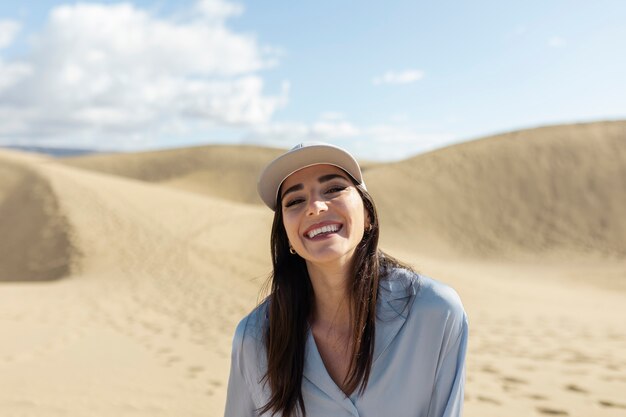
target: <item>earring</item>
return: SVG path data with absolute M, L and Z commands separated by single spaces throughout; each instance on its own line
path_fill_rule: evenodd
M 293 255 L 297 254 L 296 253 L 296 252 L 292 246 L 290 244 L 289 248 L 289 252 Z

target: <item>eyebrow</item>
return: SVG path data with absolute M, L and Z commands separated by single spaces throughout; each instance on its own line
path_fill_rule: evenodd
M 344 175 L 338 174 L 329 174 L 318 177 L 318 181 L 320 183 L 324 183 L 332 180 L 336 178 L 340 178 L 345 180 L 348 181 L 348 180 Z M 287 194 L 293 192 L 298 191 L 303 189 L 304 187 L 302 183 L 301 183 L 294 185 L 289 188 L 282 194 L 281 201 L 284 199 Z

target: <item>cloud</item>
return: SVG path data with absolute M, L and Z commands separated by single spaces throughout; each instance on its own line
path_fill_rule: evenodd
M 244 137 L 243 141 L 249 143 L 261 143 L 265 145 L 279 147 L 290 147 L 300 142 L 307 141 L 318 141 L 331 142 L 335 140 L 353 137 L 360 134 L 360 130 L 355 126 L 349 122 L 340 120 L 320 120 L 313 123 L 283 122 L 278 122 L 270 123 L 253 127 L 248 134 Z
M 423 152 L 429 151 L 455 141 L 456 135 L 445 132 L 421 132 L 411 127 L 392 124 L 381 124 L 365 126 L 358 126 L 346 120 L 336 121 L 321 120 L 311 123 L 269 123 L 265 125 L 254 127 L 242 142 L 260 144 L 282 148 L 290 148 L 296 144 L 305 141 L 322 141 L 342 146 L 354 152 L 357 157 L 365 159 L 387 161 L 400 159 Z
M 9 63 L 7 64 L 0 60 L 0 95 L 3 90 L 18 83 L 20 80 L 24 79 L 32 74 L 32 67 L 29 65 L 21 62 Z M 0 115 L 2 107 L 0 101 Z M 2 120 L 1 116 L 0 120 Z
M 374 85 L 387 84 L 405 84 L 414 82 L 419 80 L 424 77 L 424 73 L 419 70 L 406 70 L 398 72 L 391 71 L 387 71 L 384 75 L 375 77 L 372 81 Z
M 565 47 L 567 43 L 565 39 L 561 37 L 557 36 L 552 36 L 548 41 L 548 46 L 555 48 Z
M 357 127 L 346 121 L 320 121 L 312 124 L 310 130 L 313 136 L 322 139 L 326 138 L 330 139 L 352 137 L 357 135 L 361 132 Z
M 277 63 L 271 47 L 260 45 L 253 36 L 237 33 L 225 27 L 225 19 L 243 12 L 242 6 L 216 0 L 197 2 L 195 7 L 203 12 L 181 20 L 158 17 L 130 4 L 105 5 L 80 3 L 56 7 L 51 12 L 43 29 L 34 35 L 31 47 L 21 60 L 0 61 L 0 135 L 4 137 L 43 140 L 50 137 L 80 138 L 93 141 L 148 137 L 180 130 L 180 126 L 245 126 L 267 123 L 275 111 L 286 104 L 290 86 L 285 81 L 275 95 L 264 95 L 264 81 L 258 72 Z M 5 23 L 0 29 L 0 41 L 10 42 L 16 27 Z
M 230 3 L 220 0 L 201 0 L 196 3 L 196 10 L 203 14 L 206 17 L 212 20 L 218 20 L 216 21 L 224 20 L 228 18 L 241 15 L 245 8 L 239 4 Z
M 366 127 L 362 130 L 364 139 L 361 143 L 362 149 L 362 157 L 374 160 L 397 160 L 409 157 L 416 154 L 426 152 L 454 142 L 457 136 L 448 132 L 427 132 L 407 126 L 400 126 L 392 124 L 379 124 Z
M 15 21 L 9 20 L 0 20 L 0 48 L 4 48 L 10 45 L 13 41 L 16 35 L 19 31 L 21 27 L 20 23 Z

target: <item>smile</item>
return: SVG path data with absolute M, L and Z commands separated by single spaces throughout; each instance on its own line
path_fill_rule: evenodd
M 342 224 L 329 224 L 311 230 L 305 233 L 306 236 L 311 239 L 319 235 L 324 234 L 336 233 L 337 232 L 342 228 Z

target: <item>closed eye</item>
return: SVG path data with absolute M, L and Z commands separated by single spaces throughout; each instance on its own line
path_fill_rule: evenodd
M 286 208 L 290 207 L 300 203 L 304 201 L 303 199 L 299 198 L 288 201 L 285 205 Z
M 334 194 L 343 191 L 348 188 L 347 186 L 343 185 L 333 185 L 324 191 L 324 194 Z M 291 200 L 289 200 L 284 204 L 285 208 L 288 208 L 299 204 L 305 201 L 304 198 L 298 197 Z
M 348 187 L 340 185 L 335 185 L 326 190 L 326 193 L 336 193 L 344 190 Z

